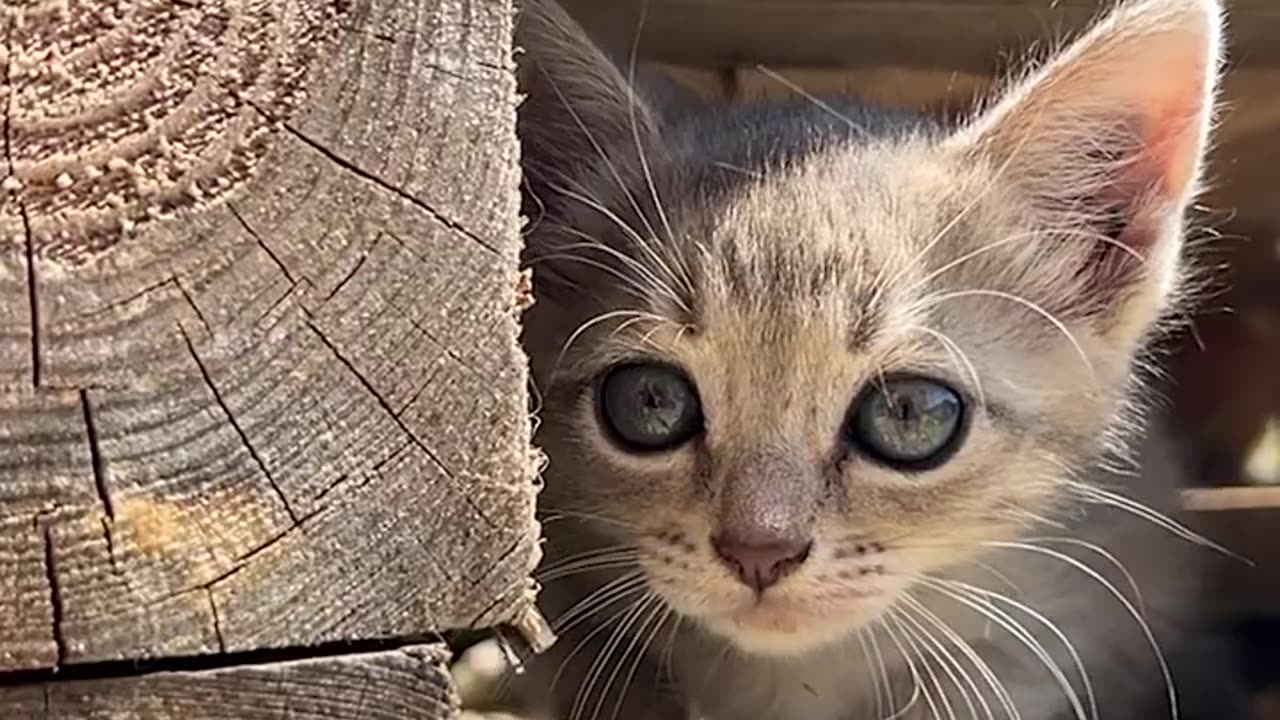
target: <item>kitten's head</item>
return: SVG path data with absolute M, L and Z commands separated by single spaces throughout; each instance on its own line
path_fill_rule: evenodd
M 943 129 L 823 104 L 741 109 L 709 108 L 678 118 L 633 91 L 627 79 L 557 7 L 527 1 L 519 32 L 525 101 L 520 114 L 536 303 L 527 316 L 526 340 L 544 405 L 538 441 L 550 456 L 545 506 L 586 520 L 585 536 L 595 545 L 631 547 L 644 580 L 671 608 L 751 652 L 795 653 L 846 636 L 931 575 L 969 562 L 1073 498 L 1071 469 L 1093 462 L 1126 402 L 1137 358 L 1172 306 L 1180 286 L 1184 212 L 1198 187 L 1219 62 L 1220 8 L 1212 0 L 1147 0 L 1123 6 L 960 128 Z

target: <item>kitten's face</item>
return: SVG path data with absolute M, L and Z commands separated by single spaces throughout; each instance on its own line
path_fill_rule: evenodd
M 920 140 L 871 148 L 853 146 L 811 158 L 793 171 L 738 186 L 715 207 L 667 208 L 675 242 L 641 279 L 645 298 L 621 292 L 587 309 L 550 301 L 530 312 L 530 332 L 567 341 L 565 335 L 601 312 L 620 313 L 575 337 L 546 400 L 544 443 L 552 457 L 552 500 L 617 520 L 599 528 L 612 542 L 636 547 L 650 586 L 678 611 L 760 652 L 792 652 L 841 637 L 877 615 L 917 578 L 981 554 L 984 543 L 1006 538 L 1030 516 L 1050 512 L 1066 464 L 1091 454 L 1126 370 L 1127 358 L 1107 358 L 1098 337 L 1080 324 L 1061 329 L 1046 317 L 1054 280 L 1019 264 L 1019 237 L 1036 231 L 986 171 L 968 168 L 935 143 Z M 805 559 L 762 592 L 742 580 L 733 562 L 718 554 L 713 541 L 732 524 L 771 526 L 809 546 Z M 631 442 L 655 413 L 628 401 L 628 372 L 660 393 L 675 387 L 673 402 L 699 410 L 688 431 L 669 431 L 674 445 L 650 450 Z M 605 238 L 625 231 L 583 218 L 580 225 Z M 902 394 L 896 408 L 881 401 L 883 388 Z M 636 362 L 655 369 L 614 371 Z
M 1126 394 L 1133 358 L 1173 285 L 1182 211 L 1194 171 L 1168 191 L 1168 176 L 1199 157 L 1202 129 L 1186 119 L 1177 126 L 1193 137 L 1143 176 L 1127 161 L 1104 166 L 1090 148 L 1028 147 L 1017 101 L 959 134 L 911 131 L 876 140 L 842 139 L 761 167 L 729 168 L 641 117 L 635 136 L 609 153 L 616 171 L 601 164 L 536 187 L 559 198 L 530 237 L 539 299 L 526 318 L 526 340 L 544 401 L 539 442 L 551 458 L 545 506 L 592 518 L 585 535 L 594 545 L 632 548 L 646 583 L 669 607 L 749 651 L 788 655 L 848 637 L 893 604 L 930 593 L 931 578 L 968 564 L 1071 498 L 1070 468 L 1090 463 Z M 1089 90 L 1040 81 L 1022 89 L 1024 104 L 1063 102 Z M 1047 200 L 1039 168 L 1055 151 L 1067 186 L 1062 197 Z M 596 134 L 626 137 L 632 118 L 615 114 Z M 1213 63 L 1201 47 L 1183 58 L 1189 69 Z M 1130 183 L 1140 189 L 1130 198 L 1116 194 Z M 629 151 L 645 147 L 646 165 Z M 1207 104 L 1206 86 L 1190 89 Z

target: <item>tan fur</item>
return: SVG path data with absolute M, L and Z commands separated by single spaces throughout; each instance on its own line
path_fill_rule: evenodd
M 616 112 L 617 88 L 578 106 L 576 125 L 615 138 L 607 157 L 537 186 L 543 213 L 529 237 L 538 301 L 527 316 L 526 340 L 543 403 L 538 441 L 550 457 L 544 501 L 552 574 L 544 598 L 550 614 L 583 616 L 529 683 L 542 692 L 568 653 L 555 704 L 564 716 L 637 718 L 705 715 L 715 720 L 877 718 L 907 707 L 907 717 L 1005 717 L 1010 701 L 1024 720 L 1070 717 L 1074 701 L 1046 665 L 1061 669 L 1086 718 L 1091 707 L 1073 657 L 1081 659 L 1103 717 L 1124 717 L 1165 689 L 1145 627 L 1173 644 L 1197 610 L 1191 598 L 1205 550 L 1123 504 L 1173 514 L 1178 462 L 1155 431 L 1128 453 L 1109 454 L 1140 422 L 1138 359 L 1158 332 L 1178 293 L 1184 212 L 1198 188 L 1218 68 L 1219 7 L 1209 0 L 1147 0 L 1126 5 L 956 133 L 921 131 L 868 142 L 838 144 L 713 193 L 675 193 L 682 171 L 665 166 L 682 149 L 663 145 L 653 120 Z M 830 480 L 812 509 L 814 548 L 805 564 L 758 600 L 710 550 L 720 492 L 745 467 L 776 455 L 815 469 Z M 964 446 L 941 468 L 907 475 L 837 448 L 841 425 L 858 391 L 885 373 L 907 371 L 962 387 L 977 407 Z M 634 456 L 607 440 L 598 426 L 592 380 L 614 363 L 639 357 L 677 364 L 695 381 L 707 421 L 700 437 L 667 454 Z M 1129 223 L 1110 249 L 1095 227 L 1104 218 L 1080 202 L 1119 196 Z M 543 131 L 528 146 L 537 164 L 556 139 Z M 595 71 L 573 93 L 602 93 Z M 670 688 L 658 692 L 652 675 L 669 667 Z M 622 588 L 613 606 L 600 602 L 600 588 Z M 1082 152 L 1085 147 L 1107 150 L 1105 162 Z M 529 118 L 547 118 L 554 107 L 542 105 Z

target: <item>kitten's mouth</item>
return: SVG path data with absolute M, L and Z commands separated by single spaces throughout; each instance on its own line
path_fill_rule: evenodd
M 888 594 L 880 590 L 868 589 L 855 591 L 844 590 L 838 596 L 823 596 L 807 597 L 765 593 L 758 595 L 750 602 L 707 620 L 709 625 L 744 649 L 769 654 L 789 654 L 806 651 L 837 639 L 877 617 L 887 603 Z

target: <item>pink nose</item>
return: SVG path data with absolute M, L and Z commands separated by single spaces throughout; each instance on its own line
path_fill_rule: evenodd
M 717 536 L 712 539 L 712 544 L 719 557 L 733 570 L 744 584 L 760 592 L 775 584 L 799 567 L 808 557 L 812 544 L 810 540 L 779 540 L 762 543 L 745 542 L 728 536 Z

